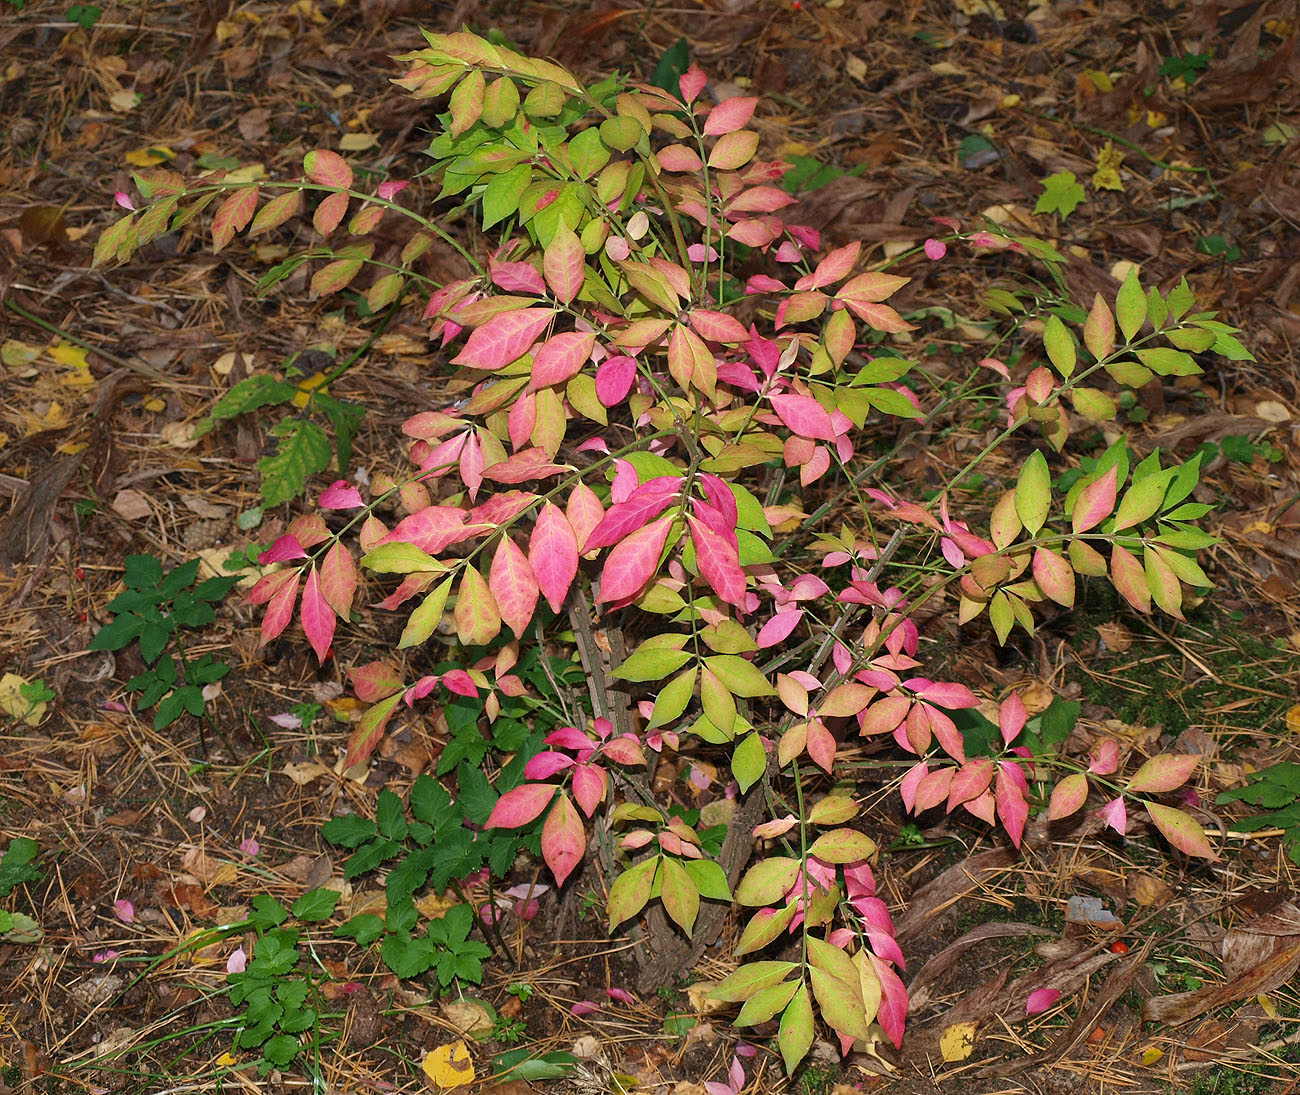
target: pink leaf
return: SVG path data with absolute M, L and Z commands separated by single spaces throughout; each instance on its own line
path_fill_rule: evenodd
M 524 769 L 524 774 L 526 779 L 539 781 L 548 779 L 556 773 L 574 767 L 576 762 L 570 757 L 564 754 L 548 750 L 537 754 L 529 759 Z
M 561 791 L 543 826 L 541 842 L 543 857 L 555 877 L 557 884 L 561 886 L 581 861 L 586 847 L 585 829 L 580 816 L 567 795 Z
M 924 252 L 931 261 L 940 261 L 947 255 L 947 244 L 940 240 L 931 238 L 925 241 L 924 245 Z
M 1018 693 L 1013 692 L 1004 700 L 999 709 L 999 729 L 1005 745 L 1009 745 L 1019 734 L 1023 728 L 1027 719 L 1027 713 L 1024 703 Z
M 1075 501 L 1072 516 L 1073 532 L 1079 533 L 1089 530 L 1102 522 L 1112 511 L 1115 504 L 1118 486 L 1118 469 L 1113 464 L 1102 476 L 1081 490 Z
M 336 541 L 326 554 L 320 565 L 320 590 L 326 601 L 338 616 L 344 619 L 349 619 L 357 584 L 356 566 L 348 550 L 341 541 Z
M 796 434 L 804 438 L 834 442 L 835 434 L 829 413 L 814 398 L 793 394 L 771 396 L 772 404 L 781 421 Z
M 758 101 L 757 97 L 734 97 L 722 101 L 710 110 L 703 128 L 703 136 L 719 136 L 741 128 L 747 124 L 752 116 Z
M 765 649 L 778 644 L 790 635 L 798 625 L 803 615 L 803 609 L 779 612 L 765 623 L 756 637 L 756 641 L 759 647 Z
M 1008 762 L 999 763 L 995 789 L 995 798 L 997 814 L 1007 831 L 1015 847 L 1019 848 L 1029 813 L 1029 808 L 1022 790 L 1015 780 L 1008 774 Z
M 1147 760 L 1132 777 L 1126 789 L 1131 792 L 1167 792 L 1182 786 L 1198 767 L 1202 758 L 1202 754 L 1171 755 L 1161 754 Z
M 508 293 L 523 292 L 540 296 L 544 294 L 546 286 L 541 274 L 528 262 L 500 262 L 493 260 L 488 264 L 492 282 Z
M 1127 814 L 1125 802 L 1123 796 L 1118 796 L 1096 811 L 1104 823 L 1121 835 L 1125 835 L 1127 827 Z
M 335 481 L 322 492 L 318 503 L 321 508 L 328 509 L 346 509 L 358 507 L 364 504 L 359 489 L 346 480 L 339 479 Z
M 665 170 L 671 172 L 691 172 L 698 171 L 703 166 L 703 162 L 695 151 L 682 145 L 669 145 L 659 151 L 656 155 L 661 167 Z
M 560 611 L 577 571 L 578 563 L 578 548 L 576 536 L 564 513 L 552 503 L 546 502 L 538 516 L 529 544 L 528 557 L 540 590 L 554 611 Z
M 321 593 L 317 568 L 311 567 L 302 591 L 301 621 L 304 632 L 318 658 L 319 663 L 323 664 L 329 651 L 335 628 L 335 614 Z
M 571 228 L 561 224 L 543 254 L 543 271 L 546 283 L 560 303 L 569 304 L 581 288 L 585 274 L 585 251 L 581 242 Z
M 673 515 L 659 518 L 652 524 L 633 532 L 614 547 L 607 558 L 602 573 L 599 602 L 622 602 L 634 598 L 655 573 L 673 521 Z
M 529 387 L 533 391 L 564 383 L 580 371 L 590 357 L 595 344 L 595 333 L 565 332 L 551 337 L 535 351 Z
M 340 189 L 346 189 L 351 186 L 353 178 L 352 170 L 345 160 L 335 152 L 327 149 L 310 150 L 304 157 L 304 170 L 310 180 L 316 183 Z
M 630 391 L 636 377 L 636 362 L 634 358 L 623 355 L 607 358 L 596 370 L 595 380 L 597 396 L 603 406 L 612 408 L 622 403 Z
M 518 636 L 522 636 L 533 616 L 539 593 L 539 586 L 527 557 L 508 535 L 503 535 L 496 549 L 488 576 L 488 585 L 496 600 L 500 617 Z
M 117 917 L 123 922 L 128 924 L 133 922 L 135 918 L 135 908 L 131 901 L 124 899 L 117 899 L 114 903 L 114 910 Z
M 462 537 L 466 519 L 466 512 L 458 507 L 430 505 L 402 519 L 393 530 L 381 539 L 380 543 L 399 542 L 410 543 L 434 557 Z
M 696 99 L 707 83 L 707 78 L 705 74 L 696 63 L 692 63 L 687 72 L 679 77 L 679 88 L 684 102 L 689 105 Z
M 636 765 L 645 763 L 644 753 L 639 743 L 633 734 L 626 733 L 608 741 L 602 748 L 603 755 L 607 758 L 623 765 Z
M 498 369 L 516 360 L 529 350 L 554 317 L 554 311 L 549 308 L 525 308 L 500 314 L 474 331 L 453 363 L 485 370 Z
M 596 808 L 606 795 L 607 777 L 603 769 L 593 765 L 585 764 L 575 768 L 572 781 L 573 794 L 583 812 L 588 818 L 592 817 Z
M 813 272 L 799 279 L 793 287 L 799 291 L 810 291 L 832 284 L 846 277 L 852 270 L 857 261 L 860 252 L 861 242 L 855 241 L 845 246 L 834 250 L 821 261 Z
M 275 563 L 295 560 L 308 557 L 297 537 L 291 534 L 284 534 L 273 542 L 268 549 L 260 554 L 258 560 L 260 565 L 269 565 Z
M 1086 776 L 1082 773 L 1075 773 L 1066 777 L 1053 788 L 1049 804 L 1048 819 L 1053 821 L 1070 816 L 1080 809 L 1086 801 L 1088 793 L 1088 784 Z
M 1160 832 L 1173 846 L 1186 854 L 1212 860 L 1219 859 L 1210 845 L 1201 826 L 1189 815 L 1183 811 L 1144 800 L 1143 804 Z
M 259 645 L 264 645 L 281 634 L 291 619 L 293 614 L 301 573 L 293 570 L 291 579 L 283 582 L 269 601 L 261 624 Z
M 598 526 L 604 515 L 604 509 L 598 495 L 584 483 L 579 483 L 572 491 L 566 504 L 565 513 L 577 539 L 578 551 L 586 553 L 586 545 L 592 531 Z
M 693 309 L 687 317 L 692 328 L 703 338 L 711 341 L 734 345 L 747 341 L 748 333 L 746 329 L 738 320 L 726 313 L 702 309 Z
M 604 514 L 601 521 L 591 532 L 583 546 L 586 551 L 612 546 L 633 532 L 642 528 L 674 501 L 680 492 L 682 482 L 677 476 L 659 476 L 651 479 L 634 489 L 625 500 L 615 502 Z M 616 497 L 617 489 L 611 496 Z M 615 489 L 619 485 L 616 478 Z
M 743 605 L 747 582 L 744 570 L 740 567 L 736 545 L 692 516 L 688 520 L 700 573 L 723 602 L 738 606 Z
M 1042 988 L 1029 993 L 1026 1004 L 1026 1016 L 1031 1016 L 1047 1010 L 1059 1000 L 1062 995 L 1060 989 L 1048 988 Z
M 402 689 L 403 680 L 396 667 L 388 661 L 377 660 L 366 664 L 349 668 L 347 674 L 353 690 L 358 699 L 368 704 L 372 704 Z
M 901 1048 L 908 1007 L 907 991 L 899 977 L 887 963 L 868 951 L 869 959 L 880 983 L 882 996 L 876 1019 L 879 1024 L 896 1048 Z
M 506 792 L 497 802 L 484 826 L 485 829 L 498 828 L 513 828 L 525 825 L 536 819 L 554 797 L 558 787 L 553 784 L 527 783 Z
M 1119 766 L 1119 750 L 1118 743 L 1113 739 L 1108 738 L 1099 742 L 1091 755 L 1088 773 L 1100 775 L 1107 775 L 1116 771 Z

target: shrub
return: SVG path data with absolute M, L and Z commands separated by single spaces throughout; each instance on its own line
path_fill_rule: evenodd
M 1108 579 L 1134 610 L 1182 615 L 1183 586 L 1210 587 L 1195 554 L 1214 541 L 1195 524 L 1210 508 L 1192 499 L 1200 458 L 1180 465 L 1097 440 L 1114 427 L 1118 393 L 1200 371 L 1197 354 L 1249 357 L 1230 328 L 1196 307 L 1185 280 L 1165 295 L 1129 274 L 1113 301 L 1072 302 L 1050 243 L 941 219 L 941 237 L 879 266 L 858 241 L 823 254 L 817 231 L 784 221 L 783 163 L 758 160 L 753 97 L 704 103 L 705 75 L 692 66 L 675 93 L 611 78 L 586 87 L 566 70 L 466 33 L 429 37 L 397 84 L 416 97 L 446 103 L 424 175 L 441 186 L 434 212 L 403 206 L 404 181 L 362 185 L 347 160 L 324 148 L 306 154 L 301 179 L 254 183 L 155 171 L 137 179 L 145 203 L 102 234 L 96 260 L 120 259 L 210 207 L 215 250 L 242 233 L 313 229 L 319 240 L 262 279 L 267 289 L 309 261 L 313 295 L 352 293 L 372 312 L 420 302 L 436 347 L 450 347 L 449 404 L 421 409 L 405 422 L 412 471 L 362 490 L 339 479 L 260 558 L 273 568 L 248 593 L 268 642 L 297 620 L 322 661 L 340 621 L 350 622 L 363 572 L 399 580 L 379 608 L 409 611 L 394 656 L 352 669 L 353 686 L 369 707 L 348 742 L 348 765 L 365 760 L 397 711 L 435 694 L 475 698 L 490 723 L 531 691 L 515 667 L 537 649 L 572 648 L 588 680 L 590 706 L 558 684 L 549 695 L 568 715 L 540 740 L 478 750 L 513 765 L 480 829 L 539 830 L 541 854 L 561 886 L 585 861 L 591 825 L 600 833 L 611 929 L 649 912 L 652 949 L 690 961 L 736 904 L 751 910 L 734 949 L 743 964 L 713 991 L 748 1025 L 779 1017 L 778 1045 L 790 1070 L 808 1053 L 817 1013 L 847 1046 L 875 1021 L 899 1044 L 907 1005 L 890 915 L 875 889 L 873 819 L 836 778 L 846 733 L 911 758 L 898 788 L 908 811 L 959 807 L 1019 845 L 1033 807 L 1055 822 L 1092 805 L 1121 834 L 1136 806 L 1177 851 L 1214 857 L 1197 820 L 1157 797 L 1183 785 L 1200 758 L 1158 755 L 1124 781 L 1119 745 L 1104 741 L 1086 762 L 1073 762 L 1014 692 L 987 706 L 967 687 L 926 668 L 943 654 L 942 608 L 969 627 L 985 616 L 998 641 L 1074 604 L 1077 577 Z M 942 260 L 953 251 L 972 265 L 993 254 L 1017 277 L 984 298 L 1007 322 L 1001 359 L 981 352 L 953 379 L 918 357 L 913 324 L 889 302 L 913 280 L 890 270 Z M 699 830 L 652 791 L 649 765 L 660 751 L 730 769 L 739 804 L 716 858 Z M 915 422 L 929 429 L 979 418 L 988 423 L 968 464 L 921 496 L 898 459 Z M 435 237 L 456 248 L 473 273 L 432 286 L 416 267 Z M 423 649 L 446 616 L 464 653 L 458 666 L 434 673 Z M 1015 478 L 959 513 L 960 488 L 1015 462 Z M 476 255 L 443 227 L 458 214 L 473 220 L 495 246 Z M 269 382 L 253 376 L 225 396 L 210 421 L 229 417 Z M 401 252 L 381 251 L 373 233 L 385 217 L 413 225 Z M 798 943 L 784 960 L 759 955 L 784 938 Z M 404 514 L 390 528 L 376 510 L 396 500 Z M 1049 766 L 1067 774 L 1053 788 L 1042 782 Z

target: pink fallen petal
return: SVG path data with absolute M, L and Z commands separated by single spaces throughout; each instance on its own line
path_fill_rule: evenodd
M 624 989 L 615 987 L 606 989 L 607 996 L 622 1003 L 633 1004 L 637 1002 L 637 998 L 631 993 Z
M 1045 988 L 1033 991 L 1027 999 L 1026 1008 L 1026 1015 L 1031 1016 L 1042 1012 L 1053 1006 L 1061 997 L 1061 991 L 1057 989 Z
M 124 899 L 117 899 L 114 903 L 114 910 L 117 917 L 125 923 L 132 923 L 135 918 L 135 909 L 131 901 Z
M 758 1051 L 754 1045 L 742 1040 L 738 1042 L 735 1048 L 735 1052 L 738 1057 L 751 1058 L 756 1056 Z
M 578 1017 L 597 1012 L 601 1010 L 601 1006 L 595 1002 L 589 1001 L 580 1001 L 571 1006 L 570 1012 L 573 1016 Z
M 109 949 L 104 951 L 95 953 L 92 958 L 93 963 L 99 964 L 115 960 L 119 956 L 120 952 L 114 949 Z
M 227 965 L 227 974 L 242 973 L 246 971 L 247 955 L 243 948 L 239 947 L 228 956 Z
M 206 816 L 206 807 L 200 805 L 193 808 L 188 812 L 187 817 L 190 822 L 196 824 L 201 823 Z
M 260 852 L 260 844 L 256 839 L 250 837 L 242 841 L 239 846 L 240 853 L 249 858 L 255 858 Z
M 947 245 L 942 241 L 932 238 L 926 240 L 924 244 L 924 251 L 927 257 L 933 261 L 938 261 L 944 258 L 947 252 Z
M 290 712 L 286 712 L 269 716 L 270 721 L 282 728 L 290 730 L 300 729 L 301 725 L 301 716 Z
M 127 707 L 119 701 L 112 700 L 108 700 L 101 705 L 103 709 L 125 714 Z
M 526 922 L 536 918 L 540 911 L 540 904 L 535 898 L 517 902 L 514 909 L 515 915 L 521 920 Z
M 689 775 L 689 782 L 695 787 L 700 790 L 704 790 L 708 788 L 712 781 L 707 772 L 698 765 L 692 764 Z

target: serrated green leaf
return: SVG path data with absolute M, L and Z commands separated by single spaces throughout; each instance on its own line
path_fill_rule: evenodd
M 277 452 L 258 461 L 258 469 L 261 476 L 261 493 L 266 503 L 273 506 L 295 499 L 303 490 L 308 479 L 328 466 L 331 454 L 330 442 L 323 429 L 310 421 L 299 419 L 289 419 L 274 431 L 280 438 Z

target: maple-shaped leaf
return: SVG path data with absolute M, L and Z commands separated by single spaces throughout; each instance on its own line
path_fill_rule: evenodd
M 1092 177 L 1092 184 L 1095 190 L 1109 190 L 1124 191 L 1124 186 L 1118 170 L 1123 161 L 1124 153 L 1114 147 L 1113 141 L 1108 140 L 1098 154 L 1096 160 L 1096 170 Z
M 1086 192 L 1072 171 L 1060 171 L 1042 181 L 1043 192 L 1039 197 L 1034 209 L 1035 213 L 1056 213 L 1064 220 L 1086 199 Z

